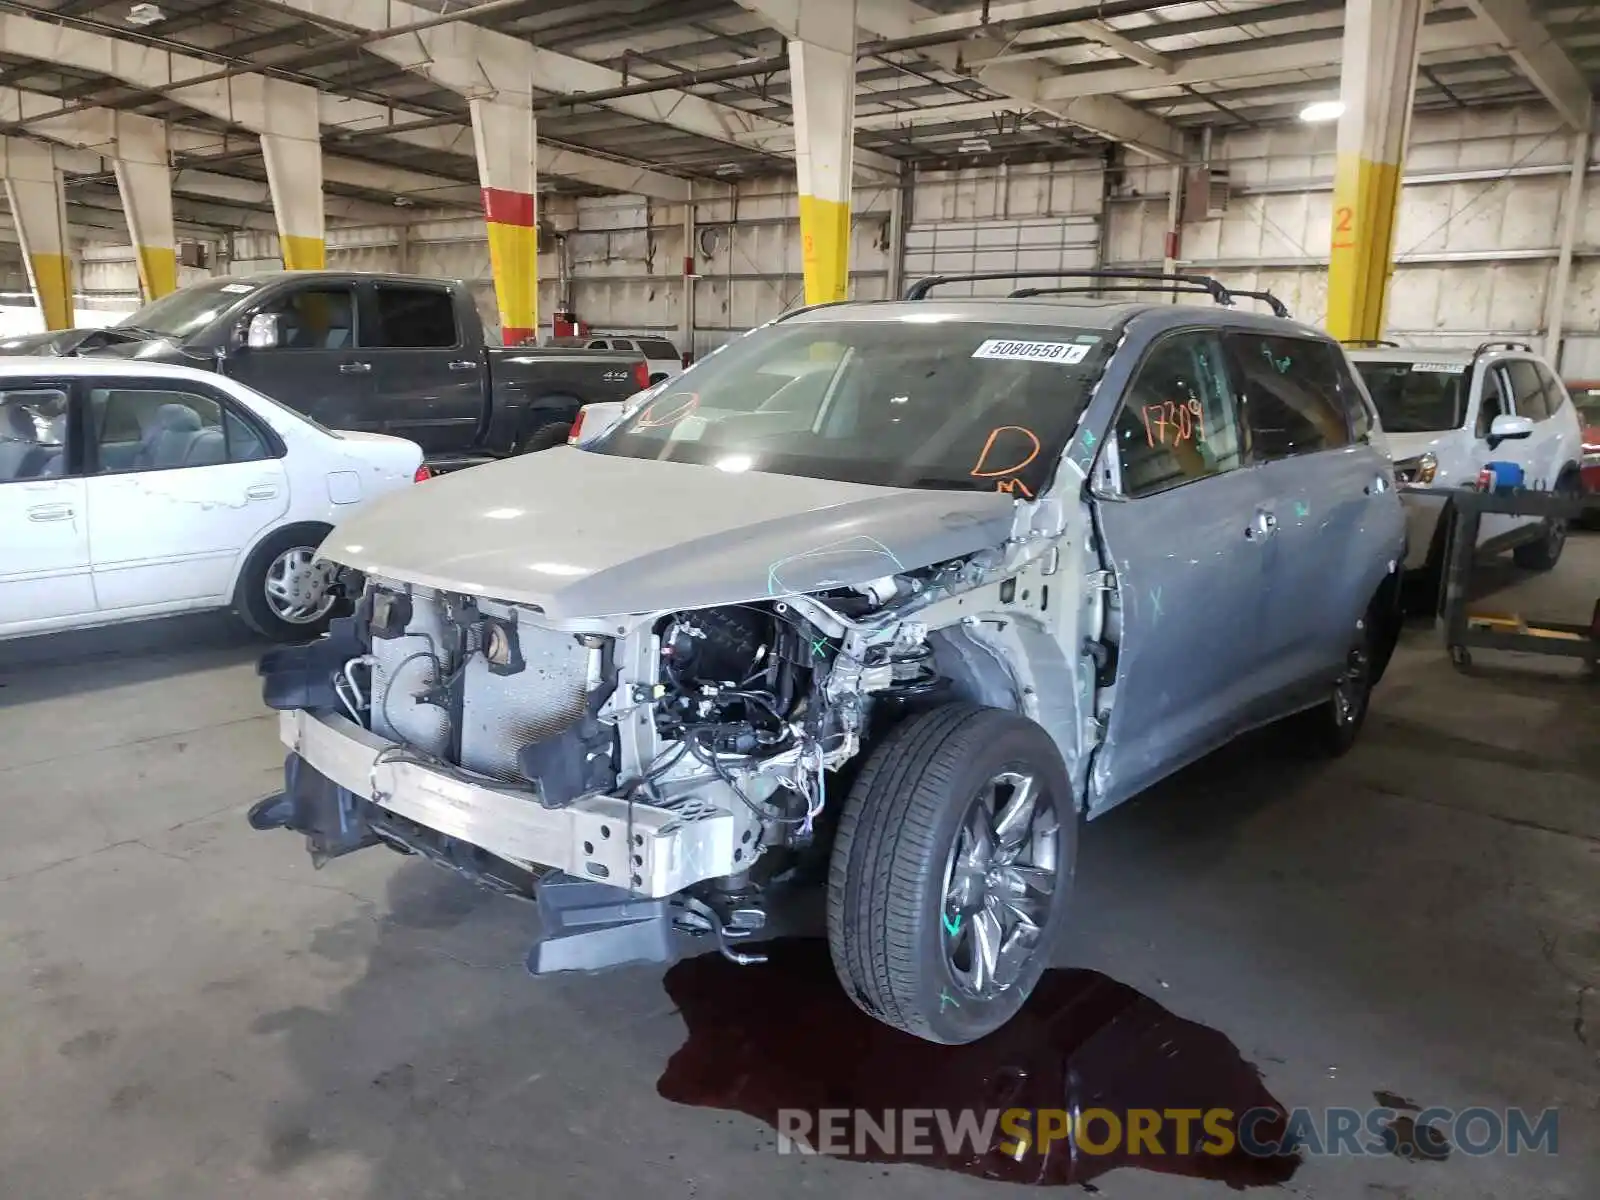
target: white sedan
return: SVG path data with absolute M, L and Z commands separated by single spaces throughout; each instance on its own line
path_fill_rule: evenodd
M 91 358 L 11 358 L 0 363 L 0 639 L 210 608 L 232 607 L 255 630 L 278 640 L 308 639 L 322 631 L 337 599 L 315 551 L 334 524 L 366 501 L 428 478 L 416 444 L 379 434 L 330 431 L 238 382 L 202 370 Z

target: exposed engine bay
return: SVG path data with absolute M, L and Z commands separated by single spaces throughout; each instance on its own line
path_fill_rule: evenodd
M 1008 633 L 1003 620 L 987 633 L 971 621 L 930 623 L 927 610 L 985 586 L 1014 601 L 1016 582 L 998 583 L 1003 555 L 987 553 L 836 590 L 627 619 L 548 623 L 532 608 L 379 579 L 369 580 L 354 609 L 322 642 L 269 654 L 261 666 L 268 703 L 282 711 L 283 739 L 292 749 L 287 792 L 259 806 L 252 823 L 302 831 L 317 862 L 375 843 L 427 857 L 498 891 L 539 902 L 545 930 L 529 967 L 550 970 L 664 956 L 665 927 L 712 936 L 729 956 L 749 961 L 729 945 L 763 927 L 768 885 L 804 872 L 809 848 L 826 834 L 830 796 L 878 724 L 955 695 L 1024 710 L 1035 689 L 1008 664 L 1028 655 L 985 642 Z

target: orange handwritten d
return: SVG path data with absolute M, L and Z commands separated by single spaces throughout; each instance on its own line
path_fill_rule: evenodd
M 974 477 L 989 478 L 1012 474 L 1021 470 L 1031 464 L 1041 451 L 1041 443 L 1034 432 L 1022 426 L 1007 425 L 994 428 L 989 435 L 976 463 L 969 473 Z M 1031 443 L 1031 449 L 1020 462 L 998 469 L 986 469 L 987 459 L 1000 435 L 1009 430 L 1023 434 Z

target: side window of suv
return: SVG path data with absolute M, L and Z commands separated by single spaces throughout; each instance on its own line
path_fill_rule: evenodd
M 1325 342 L 1307 338 L 1234 331 L 1224 335 L 1241 380 L 1241 404 L 1254 461 L 1263 462 L 1310 454 L 1351 444 L 1352 428 L 1331 347 Z
M 1505 369 L 1505 364 L 1501 364 L 1487 371 L 1483 377 L 1482 393 L 1475 433 L 1479 440 L 1487 438 L 1495 418 L 1511 412 L 1512 385 Z
M 1133 497 L 1146 496 L 1237 468 L 1240 464 L 1237 410 L 1218 335 L 1213 331 L 1196 331 L 1168 336 L 1155 344 L 1135 375 L 1117 418 L 1115 432 L 1124 494 Z
M 1568 403 L 1568 396 L 1564 386 L 1544 363 L 1536 361 L 1535 366 L 1542 382 L 1547 416 L 1552 417 L 1560 413 Z
M 1545 420 L 1549 415 L 1543 381 L 1536 363 L 1526 359 L 1517 359 L 1506 363 L 1504 369 L 1510 382 L 1515 414 L 1529 418 L 1536 422 Z

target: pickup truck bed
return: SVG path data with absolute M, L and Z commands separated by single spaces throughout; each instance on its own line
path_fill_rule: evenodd
M 216 277 L 151 302 L 111 330 L 78 336 L 72 330 L 0 346 L 0 353 L 89 355 L 174 363 L 224 373 L 330 427 L 393 434 L 419 443 L 431 465 L 444 469 L 562 443 L 577 411 L 586 403 L 621 400 L 648 386 L 645 359 L 636 353 L 526 346 L 490 346 L 469 287 L 463 281 L 336 271 L 303 271 Z

